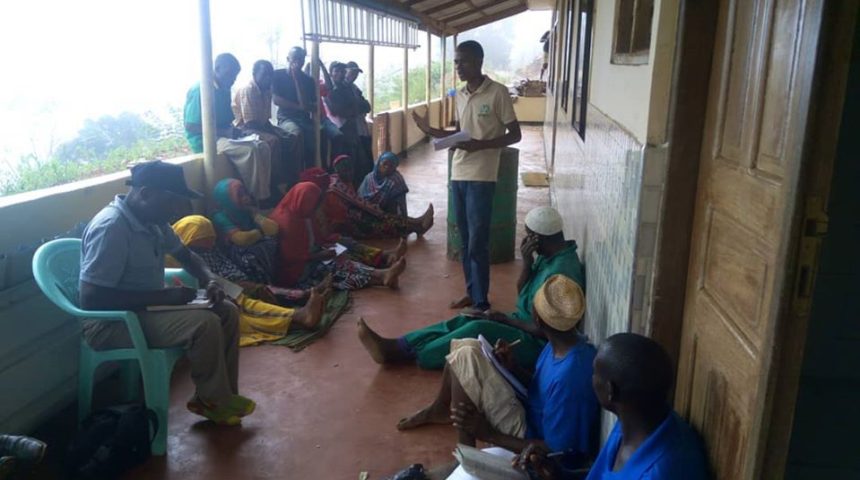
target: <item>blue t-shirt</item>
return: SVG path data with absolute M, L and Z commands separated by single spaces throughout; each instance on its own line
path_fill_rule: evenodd
M 700 439 L 694 430 L 673 411 L 667 417 L 655 431 L 645 440 L 631 456 L 621 470 L 613 472 L 612 470 L 622 438 L 620 422 L 616 424 L 590 471 L 586 480 L 704 480 L 708 478 L 707 464 Z
M 543 439 L 553 452 L 567 451 L 565 464 L 582 460 L 596 451 L 595 435 L 599 414 L 599 405 L 592 386 L 592 365 L 597 350 L 583 338 L 562 358 L 554 358 L 551 343 L 545 346 L 537 362 L 536 370 L 528 390 L 527 411 L 527 438 Z

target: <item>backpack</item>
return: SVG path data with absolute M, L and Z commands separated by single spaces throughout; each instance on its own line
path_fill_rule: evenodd
M 71 442 L 66 456 L 65 469 L 69 479 L 111 479 L 119 477 L 125 471 L 146 461 L 151 455 L 150 444 L 158 429 L 158 422 L 155 412 L 140 405 L 131 405 L 110 408 L 94 412 L 84 420 L 80 430 Z

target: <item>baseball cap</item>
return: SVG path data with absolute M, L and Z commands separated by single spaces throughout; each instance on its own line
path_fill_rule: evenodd
M 201 194 L 189 188 L 186 183 L 183 170 L 180 166 L 156 160 L 135 165 L 131 167 L 131 179 L 126 181 L 126 185 L 137 187 L 145 187 L 157 189 L 188 198 L 193 199 L 203 198 Z
M 358 70 L 358 72 L 363 73 L 363 71 L 355 61 L 350 61 L 346 63 L 346 69 L 349 70 Z

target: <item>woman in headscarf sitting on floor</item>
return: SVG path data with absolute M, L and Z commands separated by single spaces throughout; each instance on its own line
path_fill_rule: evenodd
M 365 176 L 359 188 L 358 192 L 361 198 L 370 203 L 375 205 L 385 212 L 397 215 L 407 216 L 406 194 L 409 190 L 403 177 L 397 170 L 399 163 L 399 159 L 396 154 L 387 151 L 380 156 L 372 172 Z
M 322 202 L 323 196 L 321 189 L 315 184 L 310 182 L 300 182 L 291 189 L 271 213 L 269 217 L 279 225 L 279 264 L 277 281 L 279 285 L 305 288 L 331 273 L 334 287 L 341 290 L 351 290 L 363 288 L 367 286 L 384 286 L 397 289 L 399 276 L 406 267 L 405 258 L 400 258 L 390 268 L 378 269 L 355 261 L 349 255 L 339 254 L 333 246 L 324 243 L 314 228 L 314 217 Z
M 384 250 L 361 243 L 348 236 L 342 235 L 334 231 L 326 216 L 324 208 L 319 208 L 314 215 L 313 224 L 316 239 L 321 239 L 321 244 L 332 244 L 339 243 L 347 248 L 347 253 L 356 261 L 377 268 L 385 268 L 392 265 L 405 255 L 408 247 L 405 239 L 401 238 L 396 248 L 388 250 Z M 300 173 L 300 182 L 311 182 L 317 185 L 325 195 L 331 182 L 331 176 L 323 169 L 319 167 L 313 167 Z
M 218 210 L 211 217 L 226 254 L 245 274 L 252 281 L 264 284 L 272 284 L 277 246 L 276 238 L 278 231 L 277 224 L 256 211 L 253 200 L 240 180 L 226 177 L 215 185 L 213 196 Z
M 332 162 L 335 173 L 332 177 L 325 201 L 325 214 L 333 231 L 357 238 L 382 238 L 405 237 L 412 233 L 422 235 L 433 226 L 433 208 L 432 203 L 423 215 L 417 218 L 387 213 L 376 206 L 362 199 L 352 185 L 353 169 L 352 159 L 347 155 L 338 155 Z
M 191 215 L 181 219 L 173 225 L 173 229 L 185 245 L 202 259 L 215 274 L 243 287 L 243 292 L 235 302 L 240 311 L 240 346 L 247 346 L 277 340 L 284 337 L 291 328 L 310 330 L 316 328 L 324 312 L 326 298 L 330 291 L 330 282 L 305 291 L 292 291 L 291 295 L 297 299 L 302 296 L 307 299 L 306 306 L 295 309 L 280 306 L 257 298 L 273 298 L 272 292 L 264 285 L 255 284 L 225 255 L 216 246 L 217 241 L 215 231 L 211 222 L 205 217 L 198 215 Z

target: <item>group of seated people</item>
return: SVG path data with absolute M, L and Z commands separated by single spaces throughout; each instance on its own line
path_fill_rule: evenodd
M 674 378 L 671 359 L 659 344 L 643 336 L 627 333 L 611 336 L 597 349 L 576 329 L 585 312 L 584 276 L 575 241 L 564 239 L 562 216 L 552 207 L 538 207 L 527 213 L 521 250 L 523 265 L 517 284 L 517 310 L 509 315 L 494 311 L 465 314 L 392 338 L 383 338 L 359 319 L 358 336 L 372 358 L 380 364 L 416 362 L 422 368 L 443 370 L 438 396 L 430 405 L 398 421 L 397 429 L 408 430 L 431 424 L 452 424 L 458 431 L 460 444 L 475 446 L 477 439 L 497 447 L 488 451 L 512 458 L 513 465 L 527 471 L 532 478 L 549 479 L 585 478 L 592 479 L 707 479 L 705 456 L 696 433 L 673 411 L 667 400 Z M 616 415 L 619 420 L 603 448 L 598 452 L 600 406 Z M 418 465 L 401 472 L 403 478 L 426 478 Z M 494 364 L 501 365 L 525 387 L 518 389 Z M 460 467 L 450 479 L 471 478 Z
M 256 409 L 254 401 L 238 393 L 238 347 L 282 338 L 291 328 L 314 329 L 322 317 L 325 301 L 332 289 L 352 290 L 370 286 L 398 287 L 398 277 L 405 270 L 406 235 L 425 233 L 433 224 L 432 204 L 421 218 L 405 216 L 406 184 L 397 171 L 397 156 L 385 152 L 355 189 L 355 167 L 349 154 L 336 155 L 331 162 L 332 173 L 321 167 L 307 169 L 267 216 L 258 209 L 252 191 L 242 179 L 222 179 L 211 193 L 218 209 L 210 218 L 192 214 L 170 224 L 176 199 L 201 197 L 187 187 L 181 166 L 155 161 L 133 166 L 128 195 L 120 195 L 92 219 L 83 234 L 79 301 L 84 310 L 135 310 L 150 348 L 183 346 L 187 351 L 196 392 L 186 408 L 221 425 L 235 425 Z M 521 251 L 523 261 L 515 313 L 465 311 L 449 320 L 391 338 L 384 338 L 359 319 L 358 338 L 373 359 L 380 364 L 414 362 L 422 368 L 443 370 L 437 398 L 427 407 L 398 421 L 397 428 L 404 431 L 430 424 L 451 424 L 458 430 L 460 443 L 474 446 L 478 440 L 492 444 L 533 478 L 552 479 L 580 478 L 588 470 L 588 479 L 707 478 L 706 463 L 698 437 L 667 403 L 673 380 L 671 359 L 656 342 L 636 334 L 615 334 L 596 348 L 577 328 L 585 313 L 585 281 L 575 242 L 564 238 L 562 216 L 552 207 L 538 207 L 527 213 Z M 214 305 L 203 310 L 147 311 L 149 305 L 181 305 L 193 299 L 197 290 L 179 285 L 165 287 L 163 273 L 167 263 L 175 263 L 197 279 Z M 84 325 L 84 336 L 95 349 L 129 347 L 128 334 L 120 323 L 92 321 Z M 598 455 L 600 406 L 616 415 L 619 421 Z M 359 239 L 401 237 L 398 247 L 387 251 L 360 243 Z M 241 285 L 243 292 L 237 299 L 226 299 L 219 277 Z M 451 478 L 468 478 L 455 471 Z
M 370 130 L 365 119 L 372 107 L 354 82 L 362 71 L 355 62 L 333 62 L 328 70 L 323 67 L 324 80 L 320 81 L 320 99 L 316 96 L 317 82 L 307 73 L 305 49 L 294 46 L 287 56 L 287 68 L 277 69 L 268 60 L 258 60 L 253 65 L 251 82 L 230 93 L 242 67 L 233 54 L 224 53 L 217 56 L 214 62 L 214 109 L 217 153 L 227 157 L 253 198 L 263 206 L 271 207 L 281 199 L 280 186 L 285 185 L 287 190 L 298 182 L 301 171 L 314 165 L 318 150 L 324 162 L 339 155 L 346 155 L 354 160 L 354 180 L 361 182 L 373 169 Z M 193 152 L 203 152 L 201 97 L 200 85 L 196 84 L 187 92 L 184 110 L 184 125 L 188 142 Z M 320 112 L 320 144 L 314 129 L 314 119 L 319 105 Z M 272 104 L 277 106 L 277 123 L 272 122 Z

